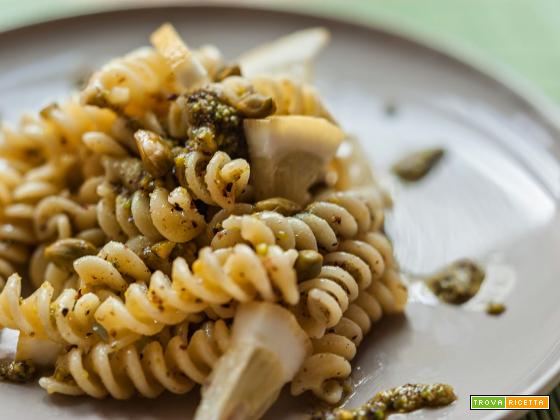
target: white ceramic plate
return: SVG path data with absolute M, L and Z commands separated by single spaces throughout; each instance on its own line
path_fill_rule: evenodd
M 301 28 L 324 24 L 332 31 L 333 41 L 317 63 L 317 82 L 338 120 L 361 140 L 374 167 L 382 174 L 396 158 L 412 149 L 441 144 L 449 151 L 442 164 L 419 184 L 404 186 L 388 176 L 384 177 L 394 196 L 395 206 L 387 225 L 403 268 L 411 273 L 428 273 L 460 257 L 472 257 L 486 263 L 489 277 L 478 300 L 462 308 L 437 305 L 420 287 L 412 287 L 412 299 L 405 318 L 381 321 L 363 344 L 354 362 L 356 390 L 347 403 L 354 407 L 379 390 L 411 382 L 445 382 L 453 385 L 460 399 L 448 408 L 411 413 L 412 418 L 495 418 L 509 413 L 468 410 L 469 394 L 521 394 L 547 392 L 559 378 L 560 342 L 560 257 L 560 224 L 556 212 L 560 189 L 560 134 L 555 125 L 518 93 L 461 62 L 393 34 L 339 22 L 279 12 L 229 8 L 192 7 L 115 12 L 68 19 L 0 34 L 0 114 L 9 120 L 67 94 L 76 78 L 107 60 L 146 43 L 149 33 L 164 21 L 172 21 L 192 46 L 210 42 L 219 45 L 230 57 L 254 45 Z M 167 395 L 155 401 L 139 399 L 127 402 L 48 396 L 36 386 L 18 386 L 2 383 L 0 387 L 1 418 L 86 419 L 101 417 L 146 419 L 151 418 L 190 418 L 198 392 L 186 397 Z M 309 399 L 283 396 L 267 418 L 296 418 L 309 409 Z M 479 310 L 490 297 L 505 301 L 509 309 L 502 317 L 490 317 Z M 385 111 L 387 104 L 396 104 L 397 112 L 391 118 Z

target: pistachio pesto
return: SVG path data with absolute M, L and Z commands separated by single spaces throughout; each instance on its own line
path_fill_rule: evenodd
M 451 304 L 463 304 L 477 294 L 485 277 L 484 269 L 471 260 L 464 259 L 454 262 L 436 274 L 426 279 L 426 284 L 441 301 Z
M 390 414 L 401 413 L 406 413 L 425 408 L 433 408 L 445 406 L 451 404 L 457 398 L 452 387 L 446 384 L 437 383 L 435 384 L 406 384 L 402 386 L 379 392 L 375 396 L 362 406 L 356 409 L 351 410 L 338 408 L 331 411 L 317 413 L 311 416 L 311 420 L 353 420 L 386 419 Z
M 406 156 L 397 162 L 392 168 L 393 172 L 403 180 L 411 182 L 420 180 L 430 172 L 444 155 L 444 150 L 440 148 L 432 148 L 415 152 Z
M 17 361 L 4 359 L 0 361 L 0 380 L 12 382 L 23 383 L 31 381 L 35 378 L 36 372 L 36 368 L 34 364 L 30 361 L 25 360 L 21 361 Z
M 224 101 L 213 91 L 201 89 L 189 95 L 186 99 L 186 115 L 189 126 L 189 144 L 195 149 L 211 152 L 221 150 L 233 157 L 247 157 L 247 147 L 244 136 L 241 112 Z

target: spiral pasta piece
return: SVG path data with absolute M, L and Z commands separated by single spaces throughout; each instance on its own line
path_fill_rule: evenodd
M 62 196 L 50 196 L 43 199 L 39 202 L 34 210 L 33 218 L 35 234 L 39 240 L 44 241 L 51 239 L 69 238 L 83 231 L 96 228 L 97 224 L 96 206 L 93 204 L 80 204 L 69 198 Z
M 62 344 L 72 344 L 84 348 L 90 347 L 97 340 L 93 333 L 94 313 L 100 303 L 99 297 L 92 293 L 80 294 L 76 289 L 66 289 L 53 301 L 54 291 L 52 286 L 46 282 L 27 298 L 21 299 L 21 277 L 13 273 L 8 279 L 4 288 L 0 294 L 0 326 L 8 328 L 16 329 L 31 337 L 43 338 Z
M 81 99 L 83 103 L 122 110 L 125 114 L 133 116 L 142 116 L 149 110 L 155 109 L 164 103 L 166 96 L 178 91 L 179 89 L 170 67 L 162 56 L 151 47 L 142 47 L 122 57 L 117 58 L 104 65 L 100 70 L 93 74 L 81 95 Z
M 43 109 L 37 117 L 27 116 L 23 118 L 15 131 L 3 125 L 0 131 L 0 201 L 1 205 L 0 220 L 0 278 L 5 279 L 28 260 L 34 245 L 45 238 L 36 228 L 34 221 L 36 206 L 43 200 L 55 195 L 69 195 L 68 190 L 76 187 L 81 180 L 93 175 L 100 169 L 95 161 L 82 154 L 83 149 L 81 141 L 82 134 L 90 130 L 109 131 L 116 115 L 109 111 L 81 105 L 73 98 L 60 104 L 53 104 Z M 71 235 L 72 220 L 65 215 L 53 215 L 45 236 L 55 235 L 57 229 L 61 237 Z
M 0 203 L 4 206 L 8 204 L 12 199 L 12 191 L 23 183 L 24 171 L 28 169 L 28 164 L 24 162 L 20 162 L 16 159 L 10 159 L 9 157 L 5 157 L 0 153 L 1 158 L 0 159 Z
M 259 93 L 273 98 L 277 106 L 276 111 L 276 115 L 305 115 L 321 117 L 334 122 L 333 118 L 321 101 L 315 88 L 308 84 L 299 82 L 288 78 L 277 78 L 260 76 L 251 79 L 251 83 Z
M 276 244 L 285 249 L 300 249 L 323 250 L 327 252 L 333 251 L 339 246 L 339 238 L 351 238 L 372 228 L 377 229 L 381 226 L 383 211 L 382 205 L 361 192 L 340 192 L 327 197 L 323 200 L 310 204 L 305 211 L 292 216 L 287 217 L 275 212 L 267 211 L 241 216 L 233 215 L 222 222 L 223 229 L 217 233 L 212 240 L 212 246 L 216 248 L 229 247 L 236 243 L 247 242 L 256 245 L 260 243 Z
M 23 244 L 12 243 L 11 241 L 0 241 L 0 291 L 5 284 L 5 280 L 11 275 L 16 272 L 16 264 L 20 265 L 26 262 L 29 257 L 29 249 Z
M 60 145 L 60 152 L 69 152 L 77 150 L 82 147 L 82 137 L 84 133 L 94 130 L 108 133 L 111 129 L 116 117 L 114 113 L 108 110 L 86 105 L 80 104 L 78 98 L 74 98 L 61 104 L 54 103 L 41 111 L 41 119 L 36 122 L 32 134 L 42 141 L 44 145 L 50 149 L 52 153 L 56 151 L 56 146 Z M 26 126 L 25 131 L 26 135 L 30 135 L 30 127 Z
M 123 158 L 129 155 L 129 153 L 124 144 L 111 135 L 100 131 L 90 131 L 85 133 L 82 138 L 84 145 L 91 151 L 100 155 L 110 156 L 119 158 Z
M 163 187 L 156 187 L 150 192 L 140 189 L 130 193 L 112 187 L 110 177 L 97 190 L 102 197 L 97 206 L 97 220 L 101 228 L 109 238 L 123 242 L 140 234 L 154 241 L 165 239 L 179 243 L 186 242 L 194 238 L 204 231 L 206 221 L 195 205 L 194 200 L 200 200 L 206 204 L 228 209 L 235 207 L 237 198 L 245 192 L 249 180 L 250 170 L 248 163 L 243 159 L 232 160 L 226 153 L 218 151 L 209 157 L 199 152 L 190 152 L 175 158 L 176 170 L 181 185 L 170 191 Z M 131 168 L 130 173 L 138 166 L 138 160 L 133 159 L 115 164 Z M 109 170 L 115 172 L 110 166 L 114 164 L 108 164 Z
M 351 373 L 350 361 L 354 358 L 356 351 L 364 336 L 371 328 L 372 323 L 376 322 L 385 314 L 395 314 L 403 312 L 407 301 L 407 290 L 397 271 L 389 268 L 380 279 L 372 281 L 371 285 L 366 289 L 361 291 L 355 301 L 351 303 L 339 322 L 320 338 L 313 339 L 314 353 L 304 363 L 291 384 L 291 394 L 299 395 L 306 391 L 311 391 L 314 395 L 330 404 L 337 404 L 343 397 L 343 382 Z
M 318 277 L 300 283 L 299 288 L 302 297 L 299 304 L 295 310 L 296 316 L 304 330 L 313 338 L 319 338 L 323 336 L 326 330 L 333 327 L 338 323 L 349 306 L 359 295 L 360 290 L 366 289 L 375 281 L 381 278 L 387 269 L 396 267 L 391 244 L 385 236 L 378 232 L 370 232 L 355 239 L 349 239 L 342 242 L 336 251 L 326 254 L 323 259 L 323 266 Z
M 201 64 L 206 70 L 210 78 L 213 79 L 219 70 L 224 64 L 224 59 L 220 50 L 216 46 L 211 44 L 206 44 L 208 45 L 203 45 L 192 52 L 194 56 Z
M 63 155 L 53 159 L 42 165 L 29 170 L 25 174 L 22 178 L 20 183 L 13 189 L 12 194 L 11 204 L 22 203 L 34 204 L 46 197 L 57 194 L 68 187 L 68 178 L 71 174 L 75 174 L 78 160 L 75 156 L 67 155 Z
M 233 302 L 243 302 L 252 300 L 258 296 L 265 300 L 272 301 L 280 299 L 290 304 L 298 303 L 299 295 L 294 264 L 298 253 L 294 250 L 285 251 L 274 245 L 259 248 L 258 253 L 247 245 L 239 244 L 232 248 L 216 250 L 204 247 L 190 269 L 184 258 L 177 258 L 173 263 L 171 278 L 159 271 L 152 275 L 148 286 L 144 283 L 132 283 L 125 292 L 124 300 L 114 297 L 110 297 L 102 303 L 95 315 L 97 321 L 109 331 L 116 331 L 117 335 L 129 332 L 148 336 L 156 334 L 166 325 L 173 325 L 182 322 L 187 315 L 200 312 L 208 307 L 220 312 Z
M 250 214 L 254 213 L 254 205 L 247 203 L 236 203 L 235 205 L 227 209 L 221 209 L 211 218 L 206 227 L 205 241 L 207 246 L 211 242 L 215 235 L 223 229 L 223 221 L 227 219 L 230 215 L 241 215 Z
M 75 152 L 82 147 L 82 135 L 89 131 L 110 132 L 116 117 L 112 111 L 95 107 L 80 104 L 77 98 L 73 97 L 63 103 L 54 103 L 44 108 L 37 117 L 29 115 L 24 116 L 14 131 L 4 125 L 0 131 L 0 155 L 11 160 L 23 161 L 32 167 L 38 166 L 50 159 L 55 159 L 62 155 Z
M 117 399 L 129 399 L 136 393 L 147 398 L 155 398 L 165 390 L 178 394 L 183 394 L 189 391 L 196 383 L 203 384 L 219 358 L 228 349 L 230 333 L 229 328 L 222 319 L 215 322 L 207 321 L 189 337 L 184 333 L 177 334 L 167 342 L 162 343 L 156 339 L 148 342 L 141 348 L 133 344 L 115 352 L 107 344 L 99 343 L 88 352 L 78 348 L 73 348 L 61 357 L 57 363 L 57 370 L 54 376 L 41 378 L 39 384 L 50 393 L 58 393 L 70 395 L 80 395 L 85 394 L 97 398 L 103 398 L 108 395 Z
M 317 92 L 311 85 L 286 78 L 260 76 L 247 79 L 240 76 L 230 76 L 222 81 L 217 87 L 223 91 L 225 96 L 234 104 L 238 101 L 239 97 L 245 95 L 250 92 L 256 92 L 267 97 L 271 97 L 274 101 L 276 105 L 275 115 L 305 115 L 325 118 L 333 122 L 334 120 L 321 101 Z
M 46 245 L 42 244 L 36 248 L 31 257 L 29 268 L 29 275 L 33 288 L 36 289 L 46 282 L 53 288 L 53 297 L 57 297 L 62 290 L 69 288 L 78 289 L 78 278 L 75 272 L 67 267 L 52 262 L 46 257 L 45 252 Z
M 99 287 L 108 288 L 114 291 L 119 292 L 126 290 L 129 284 L 134 281 L 143 282 L 148 282 L 150 278 L 151 273 L 140 257 L 125 245 L 119 242 L 111 241 L 102 248 L 97 255 L 87 255 L 76 259 L 73 263 L 73 268 L 79 277 L 81 290 L 90 290 Z
M 195 237 L 204 230 L 205 224 L 204 216 L 199 213 L 190 195 L 186 189 L 182 187 L 177 187 L 169 193 L 164 187 L 157 187 L 150 195 L 150 214 L 154 225 L 161 235 L 167 239 L 174 242 L 186 242 Z
M 32 246 L 35 244 L 36 240 L 32 227 L 32 223 L 27 220 L 22 213 L 22 218 L 6 218 L 0 222 L 0 289 L 8 277 L 14 273 L 28 261 L 31 254 Z M 27 211 L 27 206 L 20 206 L 22 210 Z
M 210 157 L 201 152 L 194 151 L 178 157 L 175 161 L 179 171 L 184 171 L 183 186 L 187 187 L 194 197 L 209 205 L 217 206 L 223 208 L 230 208 L 235 205 L 236 198 L 244 193 L 249 181 L 250 169 L 248 162 L 240 158 L 232 160 L 225 152 L 218 151 Z
M 171 274 L 173 261 L 179 256 L 183 257 L 190 265 L 196 260 L 199 248 L 198 240 L 180 244 L 165 240 L 154 242 L 144 236 L 140 235 L 129 240 L 125 243 L 126 247 L 140 257 L 142 260 L 151 271 L 161 271 L 168 276 Z
M 255 246 L 262 244 L 276 244 L 284 249 L 304 249 L 317 250 L 317 240 L 312 229 L 303 221 L 297 217 L 285 217 L 275 212 L 264 211 L 251 214 L 230 216 L 221 223 L 222 229 L 215 234 L 210 245 L 216 249 L 233 246 L 234 244 L 246 242 Z M 331 236 L 325 243 L 332 244 L 333 240 Z
M 179 243 L 189 241 L 201 233 L 206 226 L 205 219 L 198 211 L 189 192 L 183 187 L 177 187 L 170 191 L 163 187 L 157 187 L 150 193 L 140 190 L 133 193 L 131 197 L 125 193 L 117 194 L 111 189 L 103 189 L 101 193 L 102 197 L 97 206 L 97 220 L 101 228 L 109 238 L 122 242 L 141 234 L 155 242 L 164 239 Z
M 44 145 L 39 141 L 33 138 L 28 137 L 18 130 L 5 123 L 0 123 L 0 150 L 2 174 L 0 177 L 0 185 L 2 185 L 2 199 L 5 200 L 5 194 L 21 183 L 21 177 L 29 170 L 44 163 L 46 158 L 43 149 Z
M 98 198 L 95 189 L 100 179 L 99 174 L 102 169 L 96 160 L 88 161 L 91 165 L 83 164 L 84 160 L 80 156 L 65 154 L 50 160 L 44 164 L 28 170 L 14 187 L 4 202 L 3 213 L 4 218 L 32 220 L 34 208 L 43 200 L 57 196 L 61 196 L 74 202 L 85 204 L 96 202 Z M 69 191 L 76 191 L 75 195 Z
M 167 97 L 183 90 L 181 74 L 175 74 L 170 62 L 161 54 L 152 47 L 141 47 L 126 55 L 112 60 L 103 66 L 100 70 L 93 74 L 81 95 L 82 103 L 117 109 L 127 115 L 144 118 L 155 110 L 155 114 L 160 114 L 167 106 Z M 220 52 L 214 46 L 206 46 L 192 52 L 192 58 L 203 72 L 207 72 L 212 75 L 216 72 L 217 67 L 221 65 L 222 59 Z

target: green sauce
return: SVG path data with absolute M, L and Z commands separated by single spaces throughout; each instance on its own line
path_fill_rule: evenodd
M 186 97 L 185 111 L 189 127 L 189 141 L 194 149 L 213 153 L 220 149 L 233 157 L 245 157 L 247 153 L 243 127 L 243 117 L 238 110 L 221 99 L 216 93 L 209 90 L 200 89 Z
M 445 406 L 450 404 L 457 399 L 452 387 L 446 384 L 437 383 L 432 385 L 422 384 L 408 384 L 377 393 L 374 397 L 365 404 L 359 408 L 351 410 L 341 409 L 339 408 L 329 412 L 323 412 L 312 415 L 312 420 L 356 420 L 383 419 L 387 418 L 390 414 L 411 412 L 419 409 L 428 407 L 432 408 Z
M 466 302 L 476 295 L 480 288 L 485 276 L 484 270 L 478 265 L 472 261 L 464 259 L 451 264 L 433 276 L 426 279 L 426 284 L 440 300 L 450 304 L 462 304 Z
M 444 155 L 445 151 L 440 148 L 433 148 L 431 149 L 427 149 L 415 152 L 399 160 L 393 167 L 393 172 L 403 180 L 409 182 L 418 181 L 428 174 Z
M 34 364 L 30 361 L 17 361 L 9 360 L 3 359 L 5 360 L 0 360 L 0 380 L 8 381 L 12 382 L 23 383 L 28 382 L 34 379 L 36 374 L 36 369 Z

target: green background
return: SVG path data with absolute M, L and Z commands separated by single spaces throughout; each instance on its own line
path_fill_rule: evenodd
M 328 14 L 367 23 L 379 23 L 421 38 L 480 64 L 496 72 L 516 76 L 543 92 L 555 101 L 560 102 L 560 0 L 283 0 L 263 0 L 259 2 L 246 0 L 245 2 Z M 0 0 L 0 31 L 43 20 L 91 11 L 132 6 L 136 4 L 158 3 L 158 1 L 124 0 Z M 560 419 L 560 386 L 551 393 L 551 410 L 530 412 L 526 419 Z M 187 1 L 172 0 L 159 3 L 183 3 Z

